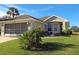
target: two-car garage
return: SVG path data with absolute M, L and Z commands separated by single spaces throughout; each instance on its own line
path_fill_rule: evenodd
M 28 30 L 30 30 L 37 27 L 44 28 L 44 26 L 43 22 L 38 19 L 28 15 L 20 15 L 22 16 L 18 16 L 14 18 L 4 18 L 0 19 L 0 24 L 1 36 L 16 36 L 20 35 L 24 32 Z

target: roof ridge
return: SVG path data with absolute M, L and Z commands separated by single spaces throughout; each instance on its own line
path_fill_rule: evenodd
M 43 21 L 45 21 L 51 18 L 53 16 L 49 16 L 48 18 Z
M 68 23 L 68 20 L 62 17 L 56 15 L 52 15 L 59 18 L 63 20 L 63 21 L 67 21 Z

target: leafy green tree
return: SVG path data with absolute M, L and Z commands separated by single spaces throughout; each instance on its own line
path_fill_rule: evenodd
M 6 13 L 14 18 L 15 16 L 19 15 L 19 13 L 18 9 L 13 7 L 9 7 L 9 9 Z
M 72 26 L 71 29 L 72 30 L 76 32 L 79 32 L 79 27 L 75 26 Z

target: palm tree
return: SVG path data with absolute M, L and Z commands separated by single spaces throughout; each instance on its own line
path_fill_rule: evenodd
M 17 8 L 11 7 L 10 7 L 8 11 L 6 13 L 14 18 L 15 16 L 19 15 L 19 12 Z
M 41 46 L 41 40 L 42 42 L 41 38 L 43 34 L 42 33 L 43 30 L 39 28 L 34 28 L 33 30 L 27 31 L 23 33 L 19 39 L 20 39 L 21 47 L 21 48 L 25 49 L 34 50 L 38 50 Z

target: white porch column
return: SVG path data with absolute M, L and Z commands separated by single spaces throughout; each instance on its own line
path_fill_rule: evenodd
M 65 22 L 63 22 L 63 30 L 65 30 L 66 29 L 65 24 Z
M 28 26 L 28 30 L 31 30 L 31 26 Z
M 27 25 L 28 30 L 32 30 L 32 23 L 28 23 L 28 27 Z
M 4 29 L 5 25 L 3 23 L 1 26 L 1 35 L 3 38 L 4 34 Z

